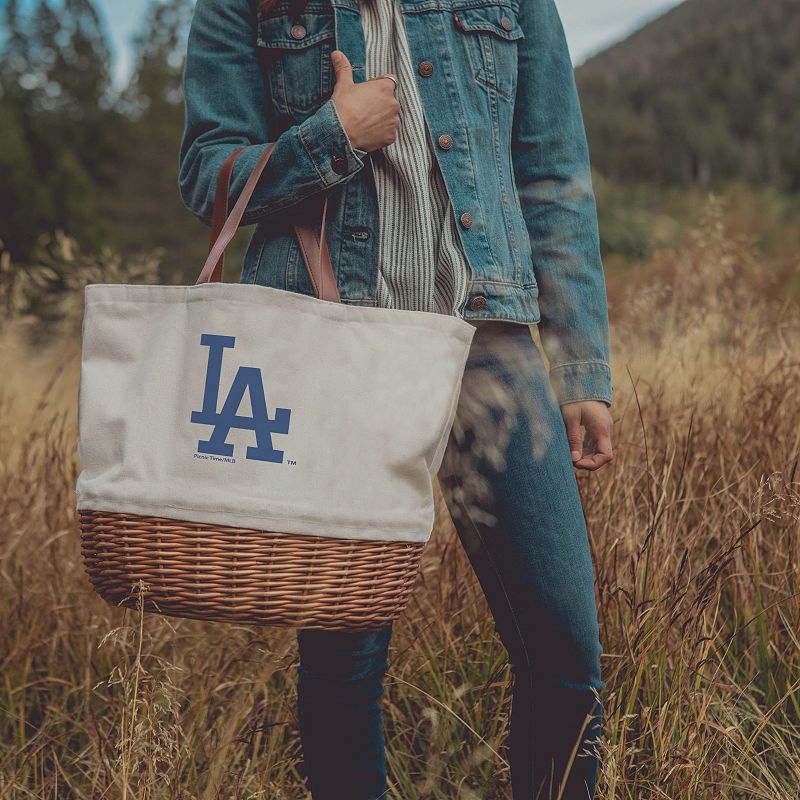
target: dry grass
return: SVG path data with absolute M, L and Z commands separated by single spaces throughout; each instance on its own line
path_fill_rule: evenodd
M 600 799 L 612 800 L 729 798 L 783 800 L 800 795 L 800 483 L 800 365 L 797 310 L 783 304 L 765 265 L 725 231 L 723 210 L 713 201 L 694 234 L 677 252 L 661 254 L 622 286 L 610 281 L 615 339 L 617 458 L 610 468 L 580 478 L 595 556 L 608 697 Z M 0 798 L 303 799 L 294 701 L 293 632 L 162 619 L 109 608 L 93 596 L 83 575 L 72 508 L 75 475 L 75 350 L 57 359 L 33 358 L 21 343 L 1 353 L 3 376 L 0 404 L 0 602 L 4 611 L 0 632 Z M 396 629 L 385 705 L 393 797 L 468 800 L 510 798 L 503 751 L 509 699 L 507 664 L 478 589 L 443 508 L 412 605 Z

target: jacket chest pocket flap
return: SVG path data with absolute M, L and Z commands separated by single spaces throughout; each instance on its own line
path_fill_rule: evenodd
M 489 90 L 494 90 L 507 99 L 512 99 L 516 87 L 517 65 L 517 42 L 524 38 L 524 33 L 518 21 L 516 12 L 510 5 L 490 4 L 476 7 L 471 6 L 459 7 L 456 3 L 454 10 L 459 30 L 463 33 L 468 57 L 477 81 Z
M 299 120 L 316 110 L 331 94 L 333 87 L 333 74 L 330 57 L 335 41 L 334 17 L 332 13 L 308 13 L 293 17 L 286 15 L 273 16 L 260 19 L 258 25 L 257 47 L 261 48 L 273 101 L 277 110 Z

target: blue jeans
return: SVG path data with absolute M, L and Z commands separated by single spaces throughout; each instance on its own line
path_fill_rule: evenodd
M 539 352 L 526 326 L 510 322 L 479 322 L 467 364 L 456 420 L 439 477 L 456 529 L 490 606 L 497 632 L 508 652 L 514 680 L 510 726 L 509 755 L 514 800 L 555 799 L 572 757 L 562 796 L 565 800 L 593 798 L 598 764 L 596 752 L 602 724 L 599 638 L 593 572 L 586 527 L 561 415 Z M 371 800 L 388 797 L 380 700 L 391 632 L 391 625 L 368 632 L 299 631 L 298 709 L 306 772 L 314 800 Z

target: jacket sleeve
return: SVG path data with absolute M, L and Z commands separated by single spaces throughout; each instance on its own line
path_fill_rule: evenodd
M 184 204 L 200 219 L 210 224 L 216 180 L 220 168 L 229 154 L 243 145 L 254 145 L 237 160 L 232 176 L 229 203 L 234 203 L 265 146 L 275 140 L 273 153 L 245 212 L 243 224 L 258 222 L 273 212 L 299 203 L 306 198 L 347 180 L 364 166 L 365 151 L 352 148 L 331 98 L 300 124 L 291 127 L 278 135 L 268 129 L 266 102 L 267 93 L 256 50 L 257 18 L 253 0 L 197 0 L 190 30 L 183 79 L 185 105 L 185 125 L 179 157 L 179 189 Z M 344 157 L 344 169 L 334 170 L 332 161 Z
M 521 205 L 532 245 L 534 274 L 539 287 L 541 341 L 549 361 L 551 382 L 560 404 L 593 398 L 611 404 L 612 388 L 609 362 L 608 321 L 605 282 L 600 252 L 596 206 L 591 177 L 587 141 L 566 39 L 554 0 L 521 0 L 519 20 L 525 36 L 519 42 L 519 71 L 512 132 L 512 161 Z

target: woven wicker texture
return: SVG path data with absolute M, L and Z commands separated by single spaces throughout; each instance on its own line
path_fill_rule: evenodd
M 84 565 L 95 590 L 110 604 L 134 607 L 140 602 L 135 588 L 140 580 L 145 583 L 144 608 L 157 613 L 205 620 L 334 629 L 370 629 L 397 618 L 410 596 L 424 543 L 349 540 L 217 526 L 137 515 L 79 510 Z

